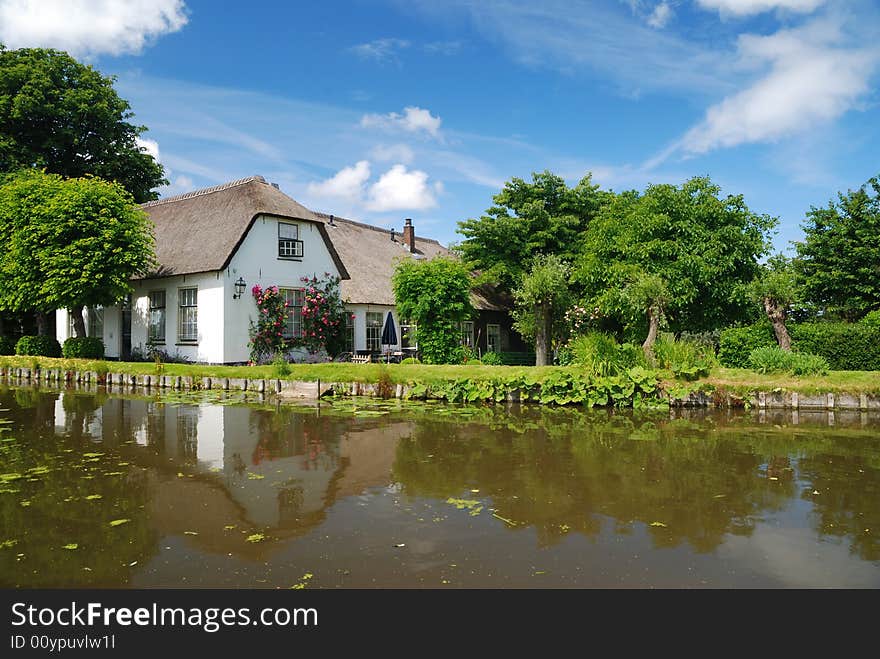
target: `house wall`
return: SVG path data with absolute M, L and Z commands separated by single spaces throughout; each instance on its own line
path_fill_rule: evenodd
M 338 270 L 316 225 L 310 222 L 298 222 L 262 215 L 256 219 L 247 235 L 222 275 L 223 297 L 225 302 L 223 328 L 224 361 L 228 363 L 248 361 L 250 357 L 249 340 L 250 321 L 256 319 L 257 309 L 251 290 L 256 284 L 263 288 L 275 286 L 282 288 L 303 288 L 301 277 L 312 276 L 323 277 L 326 272 L 339 277 Z M 297 260 L 278 258 L 278 221 L 299 225 L 299 239 L 303 241 L 303 257 Z M 233 299 L 234 284 L 241 276 L 246 283 L 246 290 L 240 299 Z
M 349 304 L 345 307 L 351 314 L 355 316 L 354 323 L 354 347 L 355 351 L 367 349 L 366 328 L 366 312 L 381 312 L 384 324 L 388 311 L 392 311 L 392 316 L 394 320 L 398 340 L 396 345 L 392 347 L 392 351 L 399 350 L 401 343 L 401 328 L 400 319 L 394 306 L 382 305 Z
M 112 358 L 119 358 L 121 350 L 121 309 L 115 306 L 104 308 L 103 334 L 101 338 L 105 346 L 105 357 Z M 55 312 L 55 337 L 62 345 L 69 336 L 69 312 L 65 309 L 60 309 Z M 89 317 L 90 311 L 86 307 L 83 314 L 87 331 L 89 326 Z
M 211 272 L 135 281 L 132 297 L 132 348 L 145 352 L 147 344 L 149 316 L 149 292 L 163 290 L 166 294 L 166 311 L 165 344 L 161 347 L 170 355 L 178 355 L 190 361 L 212 363 L 223 363 L 223 329 L 224 307 L 228 303 L 224 291 L 224 281 L 220 272 Z M 178 341 L 178 289 L 197 287 L 198 314 L 197 318 L 198 344 L 186 344 Z
M 501 352 L 533 352 L 535 347 L 525 342 L 519 333 L 512 328 L 512 319 L 507 311 L 496 311 L 480 310 L 474 321 L 474 331 L 476 338 L 476 345 L 482 355 L 487 351 L 487 325 L 491 324 L 500 325 Z

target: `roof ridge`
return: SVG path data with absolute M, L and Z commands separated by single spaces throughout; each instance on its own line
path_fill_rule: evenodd
M 330 217 L 333 217 L 334 221 L 338 220 L 382 233 L 388 233 L 390 229 L 377 226 L 322 212 L 316 211 L 312 211 L 318 218 L 329 220 Z M 433 243 L 438 245 L 444 247 L 437 239 L 429 238 L 416 234 L 416 241 L 423 241 Z M 403 234 L 395 229 L 395 232 L 399 235 Z
M 254 175 L 248 177 L 206 188 L 199 189 L 165 198 L 162 198 L 141 204 L 142 208 L 152 207 L 166 203 L 179 201 L 208 194 L 225 190 L 234 187 L 246 184 L 254 181 L 266 184 L 266 179 L 262 176 L 258 175 Z

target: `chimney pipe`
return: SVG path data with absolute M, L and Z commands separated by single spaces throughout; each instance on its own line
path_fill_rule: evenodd
M 412 224 L 412 219 L 406 217 L 403 230 L 403 242 L 409 249 L 411 253 L 416 253 L 414 228 Z
M 391 241 L 396 242 L 395 234 L 395 230 L 396 229 L 392 228 L 390 230 L 390 235 Z

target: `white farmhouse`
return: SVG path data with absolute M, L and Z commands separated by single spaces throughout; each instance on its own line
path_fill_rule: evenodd
M 108 358 L 128 359 L 134 350 L 144 354 L 150 344 L 191 361 L 220 364 L 245 363 L 250 357 L 249 328 L 258 311 L 250 289 L 278 285 L 292 305 L 285 332 L 290 337 L 300 332 L 303 277 L 331 275 L 341 277 L 341 294 L 351 312 L 346 333 L 349 351 L 381 352 L 381 332 L 388 312 L 392 313 L 399 341 L 391 350 L 406 348 L 406 330 L 396 312 L 391 280 L 395 262 L 401 258 L 431 258 L 449 251 L 435 240 L 416 238 L 411 220 L 407 219 L 402 234 L 334 216 L 312 212 L 257 175 L 229 183 L 143 204 L 155 227 L 157 271 L 134 281 L 130 301 L 117 307 L 85 310 L 87 334 L 102 337 Z M 483 330 L 474 321 L 463 324 L 463 342 L 487 350 L 521 349 L 517 336 L 511 334 L 503 307 L 474 292 L 474 303 L 488 321 Z M 60 343 L 73 334 L 67 310 L 56 311 L 56 334 Z

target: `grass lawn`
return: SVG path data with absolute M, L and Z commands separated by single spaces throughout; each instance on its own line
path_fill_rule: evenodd
M 334 382 L 377 382 L 384 371 L 394 383 L 420 382 L 428 384 L 456 379 L 482 380 L 528 374 L 542 377 L 551 372 L 561 370 L 577 373 L 579 367 L 540 367 L 520 366 L 389 364 L 322 363 L 318 364 L 290 364 L 290 373 L 280 379 Z M 796 377 L 785 374 L 764 375 L 745 369 L 717 368 L 699 382 L 740 392 L 755 391 L 771 391 L 778 388 L 805 393 L 841 392 L 856 393 L 880 393 L 880 372 L 850 371 L 834 371 L 824 376 L 810 376 Z M 10 356 L 0 358 L 0 366 L 32 368 L 36 360 L 44 368 L 57 368 L 67 370 L 121 372 L 131 374 L 156 374 L 156 365 L 152 362 L 119 362 Z M 260 379 L 275 379 L 280 377 L 275 366 L 224 366 L 193 364 L 164 364 L 162 373 L 166 375 Z M 663 380 L 673 381 L 671 373 L 667 373 Z

